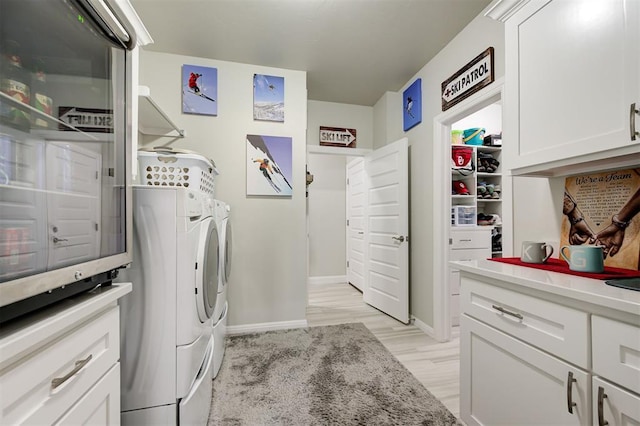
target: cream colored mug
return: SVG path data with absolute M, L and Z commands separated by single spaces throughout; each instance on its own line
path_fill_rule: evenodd
M 553 254 L 554 250 L 552 246 L 544 242 L 523 241 L 522 248 L 521 261 L 527 263 L 532 263 L 541 264 L 546 262 L 550 257 Z

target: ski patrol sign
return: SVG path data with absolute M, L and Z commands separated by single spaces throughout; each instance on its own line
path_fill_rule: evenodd
M 442 83 L 442 110 L 444 111 L 468 97 L 494 81 L 494 48 L 490 47 L 479 55 L 448 79 Z

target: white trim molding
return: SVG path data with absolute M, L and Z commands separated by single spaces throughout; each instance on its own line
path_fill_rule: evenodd
M 414 316 L 412 314 L 411 318 L 415 326 L 418 328 L 430 337 L 436 339 L 436 334 L 434 329 Z
M 328 154 L 332 155 L 353 156 L 364 156 L 372 151 L 372 149 L 364 148 L 347 148 L 326 146 L 314 145 L 307 145 L 307 154 Z
M 227 326 L 227 335 L 238 335 L 278 330 L 305 328 L 309 327 L 306 318 L 305 320 L 287 321 L 277 322 L 261 323 L 232 326 Z
M 321 285 L 347 283 L 347 275 L 341 275 L 339 276 L 322 276 L 308 277 L 308 285 Z
M 504 23 L 514 14 L 524 6 L 530 0 L 495 0 L 487 9 L 484 15 L 485 16 Z

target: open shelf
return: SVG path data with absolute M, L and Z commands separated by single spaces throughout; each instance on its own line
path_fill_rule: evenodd
M 177 126 L 152 98 L 149 87 L 145 86 L 139 86 L 138 94 L 139 102 L 139 130 L 142 134 L 180 138 L 185 137 L 185 131 Z

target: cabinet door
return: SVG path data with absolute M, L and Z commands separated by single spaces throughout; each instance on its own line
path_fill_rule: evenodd
M 117 363 L 104 377 L 81 398 L 55 425 L 94 425 L 115 426 L 120 425 L 120 374 L 119 363 Z
M 505 29 L 507 55 L 505 72 L 510 78 L 506 93 L 508 121 L 519 151 L 509 161 L 509 168 L 517 169 L 528 166 L 546 164 L 592 154 L 592 158 L 581 158 L 576 161 L 585 161 L 640 152 L 640 138 L 632 142 L 630 127 L 630 108 L 632 103 L 640 104 L 639 38 L 640 4 L 637 0 L 612 0 L 602 1 L 580 0 L 532 0 L 515 14 L 507 23 Z
M 460 407 L 462 420 L 469 425 L 584 425 L 591 424 L 590 381 L 587 373 L 550 355 L 502 333 L 463 314 L 461 318 L 461 372 Z
M 635 425 L 640 424 L 640 397 L 602 380 L 598 377 L 593 377 L 593 424 L 598 425 L 603 425 L 608 424 L 609 426 L 626 425 Z

